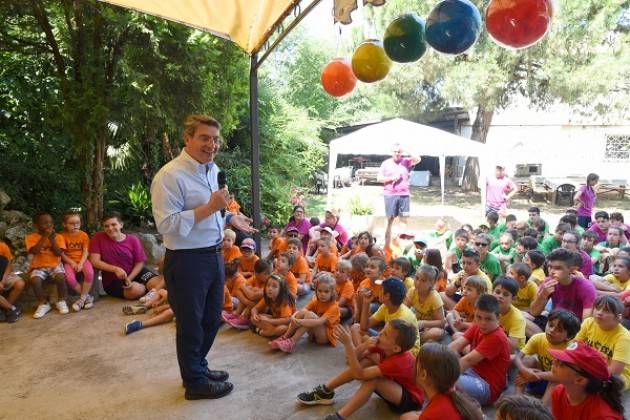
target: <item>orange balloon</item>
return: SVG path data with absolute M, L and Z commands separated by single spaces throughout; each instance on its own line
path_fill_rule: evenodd
M 349 62 L 343 58 L 334 58 L 322 69 L 321 76 L 321 82 L 324 89 L 328 94 L 336 97 L 340 97 L 349 93 L 352 92 L 356 85 L 357 79 L 353 72 Z
M 355 51 L 352 58 L 352 69 L 357 78 L 363 82 L 370 83 L 384 79 L 387 75 L 392 64 L 384 49 L 381 41 L 373 39 L 367 40 L 360 44 Z

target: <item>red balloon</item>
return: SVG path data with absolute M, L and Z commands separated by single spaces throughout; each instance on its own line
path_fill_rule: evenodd
M 486 28 L 492 39 L 499 45 L 516 49 L 529 47 L 542 39 L 549 29 L 553 15 L 552 0 L 492 0 L 486 10 Z
M 321 76 L 321 82 L 323 87 L 326 92 L 333 96 L 338 97 L 342 96 L 351 92 L 355 87 L 357 79 L 352 70 L 350 63 L 346 60 L 342 58 L 334 58 L 322 69 Z

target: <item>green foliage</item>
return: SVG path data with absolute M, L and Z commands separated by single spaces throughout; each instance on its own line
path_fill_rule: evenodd
M 363 202 L 360 196 L 356 195 L 351 198 L 349 202 L 349 208 L 350 214 L 355 215 L 369 215 L 373 214 L 374 210 L 372 205 L 368 203 Z
M 136 182 L 125 190 L 114 192 L 114 199 L 108 201 L 108 206 L 115 209 L 121 213 L 125 221 L 128 225 L 136 227 L 153 226 L 154 222 L 152 213 L 151 200 L 149 189 L 140 182 Z

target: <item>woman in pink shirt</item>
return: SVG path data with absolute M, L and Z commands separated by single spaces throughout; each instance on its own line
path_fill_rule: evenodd
M 595 188 L 599 180 L 599 176 L 595 173 L 591 173 L 587 176 L 586 183 L 580 187 L 574 198 L 574 203 L 576 207 L 578 219 L 578 224 L 585 229 L 588 229 L 592 221 L 592 212 L 594 204 L 596 200 L 596 192 Z

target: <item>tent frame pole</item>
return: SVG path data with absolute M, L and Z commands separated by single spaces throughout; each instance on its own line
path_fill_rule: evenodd
M 251 62 L 249 80 L 250 93 L 249 97 L 250 101 L 250 121 L 251 143 L 251 195 L 253 227 L 259 231 L 262 226 L 261 214 L 260 177 L 260 136 L 259 121 L 258 98 L 258 65 L 257 54 L 251 55 Z M 253 237 L 257 244 L 257 253 L 260 254 L 261 250 L 260 232 L 256 232 Z

